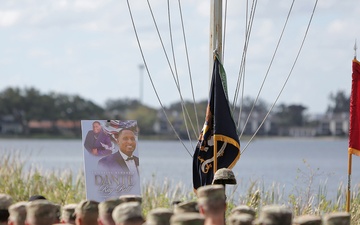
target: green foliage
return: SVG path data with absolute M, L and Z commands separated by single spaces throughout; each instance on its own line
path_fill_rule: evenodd
M 166 113 L 171 123 L 173 124 L 179 135 L 181 137 L 185 139 L 189 139 L 189 135 L 191 139 L 197 139 L 204 121 L 207 107 L 208 103 L 207 101 L 201 101 L 194 105 L 192 102 L 187 101 L 182 104 L 181 102 L 173 103 L 170 107 L 166 109 Z
M 48 120 L 53 121 L 59 119 L 77 120 L 84 119 L 104 118 L 104 109 L 92 102 L 84 99 L 77 95 L 68 95 L 52 93 L 48 94 L 42 94 L 36 89 L 32 88 L 21 90 L 17 88 L 8 88 L 1 92 L 0 93 L 0 116 L 9 115 L 13 115 L 17 121 L 42 120 Z
M 128 114 L 125 118 L 132 120 L 137 120 L 138 125 L 140 129 L 140 133 L 141 135 L 145 134 L 152 134 L 154 133 L 153 126 L 157 118 L 157 112 L 156 110 L 149 107 L 147 107 L 143 105 L 139 105 L 139 106 L 135 108 L 130 112 Z
M 275 114 L 279 120 L 278 122 L 280 126 L 286 127 L 295 126 L 300 126 L 304 125 L 305 121 L 305 119 L 304 112 L 307 108 L 301 105 L 290 105 L 280 104 L 276 109 Z
M 332 113 L 343 113 L 343 112 L 347 113 L 349 112 L 350 102 L 350 96 L 347 96 L 344 91 L 341 91 L 341 90 L 334 94 L 332 93 L 330 93 L 329 97 L 330 103 L 328 106 L 327 112 Z

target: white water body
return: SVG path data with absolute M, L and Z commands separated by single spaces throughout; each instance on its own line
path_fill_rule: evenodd
M 268 138 L 254 140 L 242 155 L 233 170 L 239 183 L 236 191 L 245 194 L 250 183 L 257 182 L 267 188 L 274 184 L 284 190 L 285 194 L 311 187 L 313 192 L 317 193 L 319 186 L 326 187 L 328 197 L 335 197 L 341 183 L 347 188 L 348 176 L 348 139 L 314 139 Z M 192 157 L 179 141 L 155 141 L 139 140 L 138 146 L 140 158 L 140 175 L 143 182 L 155 179 L 160 184 L 167 180 L 174 185 L 181 183 L 185 188 L 192 189 Z M 53 140 L 31 139 L 0 139 L 0 154 L 6 154 L 6 152 L 19 152 L 22 159 L 26 160 L 27 166 L 36 166 L 45 171 L 50 170 L 60 171 L 69 170 L 75 173 L 83 170 L 83 149 L 81 140 Z M 353 156 L 351 185 L 353 189 L 358 188 L 360 181 L 360 157 Z M 188 149 L 192 155 L 191 144 Z

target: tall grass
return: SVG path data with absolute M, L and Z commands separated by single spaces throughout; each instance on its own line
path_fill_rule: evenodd
M 40 194 L 46 196 L 46 198 L 59 204 L 76 203 L 85 198 L 85 191 L 84 176 L 83 172 L 81 173 L 75 178 L 70 170 L 60 171 L 43 171 L 34 166 L 26 166 L 26 160 L 22 158 L 19 153 L 9 153 L 2 156 L 0 160 L 0 192 L 8 194 L 12 196 L 14 201 L 27 201 L 29 197 L 36 194 Z
M 27 201 L 30 196 L 36 194 L 44 195 L 49 200 L 62 205 L 70 203 L 75 203 L 79 202 L 85 198 L 85 184 L 84 173 L 82 170 L 75 178 L 71 170 L 59 171 L 46 171 L 39 169 L 34 165 L 30 166 L 26 164 L 26 160 L 18 153 L 7 153 L 0 158 L 0 193 L 5 193 L 11 195 L 15 202 L 20 201 Z M 318 172 L 309 167 L 307 172 L 299 171 L 303 184 L 308 184 L 302 189 L 294 189 L 294 193 L 290 193 L 286 197 L 284 193 L 285 186 L 274 183 L 269 186 L 265 186 L 262 182 L 256 181 L 249 182 L 245 192 L 239 194 L 237 190 L 239 186 L 234 186 L 226 189 L 227 193 L 228 206 L 227 215 L 237 205 L 244 204 L 254 208 L 258 214 L 263 206 L 271 204 L 280 204 L 285 205 L 292 209 L 293 215 L 296 216 L 307 214 L 321 215 L 332 212 L 339 211 L 345 211 L 346 205 L 346 188 L 343 184 L 339 184 L 338 190 L 335 198 L 328 198 L 327 195 L 326 185 L 315 188 L 313 182 Z M 182 200 L 194 200 L 196 197 L 193 192 L 180 183 L 173 183 L 168 180 L 158 181 L 155 176 L 151 180 L 143 182 L 142 188 L 143 206 L 144 214 L 156 207 L 164 207 L 171 208 L 173 201 Z M 353 188 L 351 195 L 351 210 L 352 224 L 360 224 L 360 187 L 358 185 Z

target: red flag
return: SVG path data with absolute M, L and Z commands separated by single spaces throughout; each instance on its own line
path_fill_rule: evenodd
M 349 123 L 350 121 L 349 128 L 349 146 L 348 150 L 349 154 L 354 154 L 358 156 L 360 156 L 360 62 L 355 58 L 353 61 L 352 68 L 353 72 L 352 73 L 352 87 L 350 99 L 350 114 Z

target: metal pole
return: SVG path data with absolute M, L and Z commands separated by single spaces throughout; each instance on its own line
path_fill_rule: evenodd
M 213 70 L 214 52 L 217 52 L 219 59 L 220 63 L 222 63 L 222 0 L 211 0 L 210 17 L 210 37 L 209 58 L 209 71 L 210 77 L 209 81 L 211 81 L 212 72 Z
M 351 181 L 352 165 L 352 153 L 348 153 L 348 185 L 347 189 L 346 204 L 346 211 L 349 212 L 350 212 L 350 205 L 351 195 L 350 197 L 351 191 Z
M 357 53 L 357 41 L 355 38 L 354 51 L 354 59 L 356 59 Z

